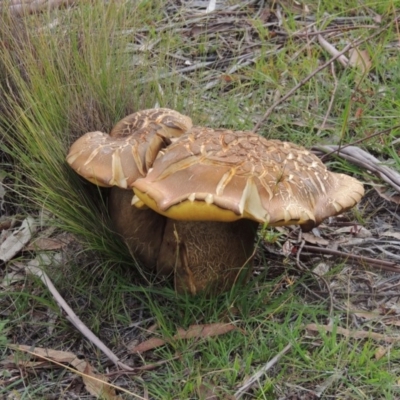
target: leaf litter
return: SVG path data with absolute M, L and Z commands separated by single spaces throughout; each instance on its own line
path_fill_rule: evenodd
M 172 341 L 193 339 L 207 338 L 222 335 L 237 329 L 236 325 L 229 323 L 213 323 L 215 324 L 192 325 L 186 330 L 182 328 L 178 328 L 176 334 L 172 337 Z M 131 353 L 142 353 L 147 351 L 152 350 L 163 345 L 172 342 L 168 339 L 155 338 L 151 338 L 137 345 L 132 346 L 128 346 L 128 351 Z
M 47 368 L 55 366 L 62 367 L 64 363 L 68 364 L 74 369 L 69 369 L 73 372 L 81 376 L 88 392 L 94 396 L 103 398 L 107 400 L 121 400 L 122 398 L 116 394 L 114 386 L 109 384 L 107 378 L 103 375 L 99 374 L 88 362 L 77 357 L 74 353 L 70 352 L 37 347 L 33 347 L 24 345 L 11 345 L 10 348 L 17 352 L 27 353 L 35 359 L 44 360 L 44 361 L 27 361 L 23 358 L 18 357 L 17 353 L 10 355 L 7 359 L 0 361 L 0 363 L 8 368 L 12 368 L 28 370 L 32 368 Z

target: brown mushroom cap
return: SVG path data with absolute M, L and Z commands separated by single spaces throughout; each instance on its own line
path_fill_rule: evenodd
M 125 137 L 133 134 L 142 129 L 145 129 L 152 125 L 156 125 L 160 131 L 159 134 L 166 138 L 178 137 L 192 128 L 192 121 L 190 117 L 181 114 L 177 111 L 165 108 L 159 108 L 157 109 L 150 109 L 139 111 L 129 115 L 118 122 L 113 128 L 110 134 L 113 137 Z
M 291 143 L 274 140 L 269 140 L 250 132 L 235 131 L 195 127 L 186 135 L 181 137 L 165 149 L 161 151 L 145 178 L 138 179 L 133 185 L 135 194 L 142 202 L 136 200 L 136 204 L 144 203 L 155 211 L 173 219 L 184 220 L 199 220 L 232 221 L 242 218 L 252 219 L 273 226 L 297 224 L 302 225 L 307 229 L 319 224 L 323 219 L 340 213 L 352 207 L 360 200 L 364 193 L 363 185 L 355 179 L 347 175 L 330 172 L 320 160 L 306 149 Z
M 80 175 L 99 186 L 117 186 L 121 188 L 130 188 L 137 178 L 145 176 L 161 148 L 165 147 L 170 138 L 179 136 L 191 129 L 192 123 L 191 119 L 173 110 L 165 109 L 150 109 L 137 112 L 126 117 L 117 123 L 109 135 L 98 131 L 87 133 L 78 139 L 71 147 L 66 159 L 70 166 Z

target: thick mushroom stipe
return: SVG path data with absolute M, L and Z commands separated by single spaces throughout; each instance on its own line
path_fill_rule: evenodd
M 157 271 L 165 275 L 173 273 L 175 290 L 179 293 L 187 293 L 194 295 L 204 291 L 210 294 L 216 294 L 231 289 L 235 283 L 245 283 L 251 271 L 252 260 L 254 251 L 254 242 L 257 231 L 258 222 L 243 219 L 235 222 L 191 221 L 178 221 L 167 219 L 162 243 L 157 262 Z
M 120 236 L 127 246 L 133 258 L 149 270 L 156 270 L 158 255 L 163 239 L 165 226 L 167 219 L 161 215 L 148 208 L 143 210 L 131 206 L 132 195 L 132 191 L 113 187 L 111 189 L 108 201 L 110 217 L 112 222 L 112 227 Z
M 229 289 L 236 283 L 245 282 L 250 272 L 258 223 L 254 221 L 243 219 L 235 222 L 179 221 L 167 218 L 149 208 L 144 210 L 131 206 L 132 191 L 122 189 L 115 187 L 110 192 L 109 202 L 110 214 L 114 229 L 123 239 L 134 259 L 148 270 L 155 271 L 162 276 L 173 276 L 175 290 L 179 293 L 187 293 L 193 295 L 203 292 L 210 294 L 216 294 Z

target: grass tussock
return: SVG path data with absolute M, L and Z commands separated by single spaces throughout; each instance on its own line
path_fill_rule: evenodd
M 36 208 L 44 208 L 57 216 L 57 222 L 61 227 L 85 239 L 90 248 L 105 254 L 110 259 L 121 250 L 108 231 L 104 204 L 94 200 L 100 193 L 83 182 L 69 169 L 64 160 L 69 145 L 79 136 L 88 131 L 98 130 L 109 131 L 115 122 L 130 112 L 154 105 L 155 99 L 145 96 L 151 89 L 150 84 L 138 85 L 137 81 L 147 70 L 147 65 L 132 66 L 130 54 L 126 51 L 130 35 L 134 34 L 132 20 L 140 19 L 147 10 L 139 6 L 128 9 L 113 3 L 99 4 L 95 7 L 88 6 L 61 12 L 57 15 L 36 15 L 26 19 L 13 20 L 4 15 L 1 31 L 4 52 L 1 60 L 2 66 L 1 79 L 3 99 L 2 103 L 3 151 L 12 158 L 16 191 L 25 205 L 32 204 Z M 90 196 L 88 190 L 94 192 Z

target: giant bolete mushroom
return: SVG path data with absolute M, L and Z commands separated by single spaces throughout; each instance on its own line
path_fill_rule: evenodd
M 361 198 L 364 192 L 362 184 L 350 176 L 330 172 L 320 160 L 306 149 L 291 143 L 267 139 L 250 132 L 195 127 L 169 146 L 161 150 L 146 177 L 136 180 L 133 184 L 135 195 L 133 204 L 140 207 L 144 204 L 168 218 L 157 264 L 159 268 L 174 270 L 177 290 L 187 290 L 192 293 L 211 288 L 221 290 L 230 288 L 253 252 L 255 234 L 258 223 L 265 223 L 269 226 L 299 225 L 308 231 L 330 216 L 336 215 L 354 206 Z
M 304 148 L 290 143 L 267 139 L 250 132 L 194 127 L 181 115 L 173 135 L 168 136 L 161 122 L 163 113 L 170 115 L 173 110 L 145 110 L 126 118 L 135 121 L 135 125 L 130 124 L 129 133 L 121 138 L 114 134 L 119 126 L 125 126 L 121 120 L 102 144 L 92 144 L 92 138 L 77 150 L 72 146 L 68 161 L 76 171 L 97 184 L 116 185 L 121 189 L 112 189 L 110 199 L 110 214 L 116 230 L 125 240 L 133 255 L 149 268 L 155 265 L 159 273 L 174 275 L 176 291 L 194 294 L 205 290 L 211 292 L 227 290 L 237 281 L 242 271 L 245 278 L 250 268 L 258 223 L 274 226 L 298 224 L 306 230 L 318 225 L 323 219 L 340 213 L 354 206 L 361 198 L 364 192 L 362 184 L 355 179 L 346 175 L 330 172 L 318 158 Z M 89 166 L 100 154 L 105 160 L 100 167 Z M 125 140 L 123 152 L 114 140 Z M 123 189 L 133 187 L 135 194 L 131 205 L 132 192 Z M 141 114 L 147 123 L 141 123 Z M 138 144 L 138 134 L 142 141 Z M 74 165 L 80 156 L 80 162 Z

